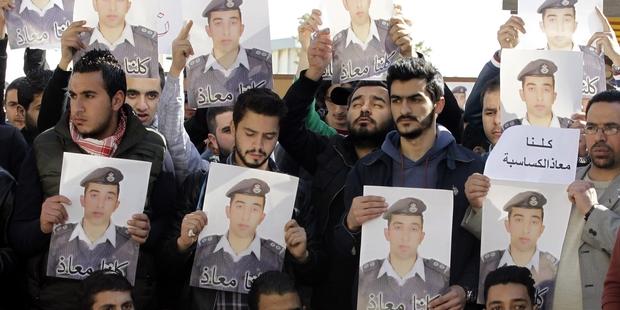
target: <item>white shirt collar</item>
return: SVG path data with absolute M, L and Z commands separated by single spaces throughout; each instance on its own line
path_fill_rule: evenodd
M 539 262 L 540 252 L 537 248 L 534 254 L 528 263 L 524 266 L 522 267 L 525 267 L 531 270 L 535 270 L 539 271 Z M 509 251 L 509 249 L 506 249 L 503 254 L 498 266 L 499 267 L 516 265 Z
M 115 42 L 109 42 L 103 35 L 100 31 L 98 27 L 95 27 L 91 36 L 90 40 L 89 45 L 93 44 L 94 42 L 98 42 L 105 45 L 112 51 L 119 45 L 125 42 L 125 41 L 129 42 L 133 46 L 135 46 L 135 43 L 132 29 L 130 25 L 126 23 L 123 31 L 119 39 Z
M 554 114 L 552 117 L 552 119 L 549 128 L 561 128 L 561 126 L 558 117 L 557 118 Z M 531 125 L 527 119 L 527 117 L 524 117 L 522 120 L 522 125 Z
M 571 51 L 581 52 L 580 46 L 577 43 L 576 45 L 573 41 L 573 46 Z M 548 44 L 545 48 L 545 50 L 550 50 Z
M 419 275 L 422 280 L 425 281 L 425 276 L 423 260 L 419 255 L 414 264 L 412 269 L 402 278 L 396 273 L 388 259 L 388 258 L 384 259 L 383 263 L 379 271 L 377 278 L 380 278 L 383 274 L 387 274 L 389 276 L 393 278 L 398 282 L 399 286 L 403 286 L 407 280 L 413 278 L 416 274 Z
M 249 61 L 247 55 L 246 49 L 241 47 L 240 47 L 236 58 L 234 62 L 229 69 L 224 68 L 223 66 L 218 63 L 214 56 L 213 52 L 208 56 L 203 73 L 205 73 L 211 68 L 221 71 L 227 78 L 231 74 L 233 70 L 242 65 L 247 69 L 249 69 Z
M 74 229 L 69 239 L 70 242 L 77 237 L 80 240 L 85 242 L 88 246 L 91 251 L 98 245 L 104 243 L 109 240 L 113 247 L 115 247 L 116 235 L 116 228 L 111 221 L 109 226 L 101 237 L 93 242 L 90 241 L 83 228 L 82 223 L 78 223 Z
M 220 240 L 216 246 L 214 252 L 221 250 L 221 249 L 232 256 L 234 262 L 238 262 L 242 257 L 255 253 L 254 254 L 259 261 L 260 259 L 260 252 L 261 248 L 260 239 L 258 236 L 255 236 L 254 239 L 247 248 L 242 251 L 237 255 L 231 246 L 228 240 L 228 231 Z
M 19 12 L 19 14 L 23 13 L 24 10 L 28 9 L 34 11 L 40 15 L 41 17 L 44 16 L 47 11 L 55 6 L 57 6 L 62 10 L 64 10 L 62 0 L 50 0 L 46 6 L 42 9 L 40 9 L 31 1 L 33 0 L 23 0 L 20 7 Z
M 365 50 L 372 39 L 374 37 L 378 39 L 376 40 L 380 40 L 377 27 L 375 22 L 372 18 L 370 21 L 370 27 L 369 34 L 367 38 L 366 42 L 362 42 L 356 35 L 353 31 L 351 26 L 348 28 L 347 33 L 347 40 L 345 46 L 347 48 L 350 43 L 354 43 L 360 46 Z

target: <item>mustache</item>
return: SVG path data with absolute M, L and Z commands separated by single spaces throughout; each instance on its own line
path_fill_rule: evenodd
M 359 117 L 355 119 L 354 123 L 355 123 L 359 122 L 361 118 L 365 118 L 370 122 L 374 124 L 376 124 L 376 121 L 370 117 L 370 112 L 366 111 L 362 111 L 361 113 L 360 111 L 360 115 Z
M 602 141 L 598 141 L 600 142 L 596 142 L 591 148 L 599 147 L 604 148 L 610 151 L 612 150 L 611 147 L 604 142 Z
M 397 118 L 396 122 L 398 122 L 406 120 L 415 121 L 419 123 L 422 122 L 415 117 L 410 115 L 402 115 Z
M 264 156 L 267 156 L 266 152 L 261 149 L 253 149 L 245 151 L 244 156 L 245 154 L 254 153 L 258 153 Z

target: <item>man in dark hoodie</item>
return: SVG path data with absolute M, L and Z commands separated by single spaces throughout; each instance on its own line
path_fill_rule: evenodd
M 353 168 L 347 179 L 344 196 L 347 215 L 334 231 L 337 248 L 347 254 L 359 253 L 361 225 L 383 214 L 388 207 L 383 197 L 363 196 L 363 187 L 366 185 L 445 189 L 453 191 L 454 195 L 450 281 L 450 287 L 445 293 L 428 305 L 433 308 L 440 309 L 465 308 L 466 303 L 475 309 L 475 288 L 478 282 L 479 248 L 479 240 L 460 226 L 468 204 L 463 188 L 467 177 L 473 173 L 482 171 L 483 164 L 479 156 L 457 144 L 451 133 L 436 122 L 437 116 L 442 110 L 445 104 L 443 78 L 430 63 L 422 59 L 405 58 L 396 62 L 389 68 L 387 80 L 391 106 L 391 111 L 397 130 L 389 133 L 380 149 L 359 160 Z

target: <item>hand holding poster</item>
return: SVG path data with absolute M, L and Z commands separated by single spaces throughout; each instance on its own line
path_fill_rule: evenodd
M 566 185 L 502 181 L 492 179 L 490 188 L 482 209 L 483 214 L 481 248 L 480 281 L 479 292 L 483 291 L 485 278 L 492 271 L 500 267 L 511 265 L 516 265 L 529 268 L 535 281 L 536 293 L 536 303 L 540 309 L 550 309 L 552 303 L 553 291 L 561 254 L 564 236 L 567 228 L 571 208 L 566 193 Z M 479 302 L 483 303 L 484 296 L 479 294 Z
M 13 4 L 13 8 L 5 12 L 10 48 L 15 49 L 29 47 L 40 47 L 44 48 L 59 47 L 61 37 L 63 33 L 69 26 L 73 20 L 74 0 L 46 0 L 42 1 L 28 0 L 15 0 Z
M 199 234 L 190 282 L 190 286 L 243 293 L 248 294 L 252 281 L 262 273 L 271 270 L 281 270 L 283 263 L 285 250 L 284 231 L 285 224 L 290 220 L 295 202 L 298 179 L 284 174 L 220 164 L 212 164 L 209 171 L 203 210 L 208 214 L 208 223 Z
M 268 0 L 211 0 L 205 1 L 183 0 L 184 18 L 194 21 L 190 34 L 190 40 L 194 49 L 196 57 L 188 63 L 187 71 L 188 87 L 188 102 L 195 107 L 201 108 L 205 107 L 231 105 L 236 101 L 237 96 L 251 88 L 273 88 L 268 4 Z
M 73 203 L 64 206 L 68 216 L 67 223 L 55 227 L 51 238 L 47 269 L 48 276 L 76 279 L 83 279 L 96 270 L 106 269 L 122 273 L 132 284 L 134 283 L 139 249 L 139 244 L 132 239 L 126 224 L 134 214 L 142 214 L 146 198 L 151 162 L 116 159 L 69 153 L 64 153 L 59 194 L 68 198 Z
M 530 126 L 513 126 L 504 131 L 496 146 L 494 147 L 487 160 L 484 174 L 492 179 L 512 180 L 521 181 L 525 178 L 529 181 L 535 182 L 569 184 L 575 180 L 579 140 L 579 130 L 574 129 L 541 128 Z
M 449 283 L 449 270 L 451 246 L 451 232 L 453 197 L 452 191 L 407 188 L 364 186 L 364 196 L 372 195 L 384 197 L 389 206 L 383 216 L 365 223 L 362 227 L 357 309 L 400 309 L 407 310 L 426 309 L 429 303 L 448 289 Z

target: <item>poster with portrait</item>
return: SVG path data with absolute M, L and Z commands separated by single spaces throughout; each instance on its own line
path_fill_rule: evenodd
M 449 89 L 451 90 L 461 110 L 464 110 L 467 99 L 471 93 L 472 90 L 475 84 L 475 78 L 472 82 L 466 81 L 468 82 L 462 81 L 455 81 L 451 78 L 445 77 L 444 80 Z
M 526 33 L 520 37 L 519 49 L 541 49 L 574 51 L 583 53 L 583 68 L 582 93 L 584 101 L 605 89 L 605 67 L 603 55 L 595 50 L 592 46 L 588 46 L 588 42 L 594 33 L 603 30 L 603 25 L 596 13 L 595 7 L 603 8 L 603 0 L 519 0 L 518 6 L 519 10 L 519 15 L 524 20 Z
M 87 20 L 86 26 L 91 27 L 93 31 L 81 33 L 81 40 L 87 48 L 79 51 L 75 54 L 73 59 L 74 63 L 88 51 L 95 49 L 109 49 L 119 62 L 128 76 L 140 78 L 159 78 L 158 51 L 157 15 L 160 10 L 159 1 L 145 0 L 119 0 L 115 1 L 101 0 L 93 0 L 91 1 L 77 1 L 75 7 L 75 20 Z
M 342 83 L 365 79 L 370 80 L 384 80 L 389 66 L 400 57 L 398 46 L 390 39 L 389 30 L 390 26 L 389 22 L 394 10 L 393 0 L 344 0 L 340 1 L 322 0 L 320 8 L 322 13 L 323 28 L 329 28 L 333 42 L 333 54 L 331 78 L 334 83 Z
M 61 175 L 59 194 L 68 198 L 72 203 L 64 205 L 68 218 L 66 222 L 55 226 L 52 234 L 47 264 L 47 276 L 75 279 L 84 279 L 93 272 L 99 270 L 110 270 L 121 273 L 133 284 L 135 279 L 139 248 L 139 244 L 131 238 L 128 228 L 128 222 L 134 214 L 142 213 L 145 205 L 151 166 L 151 162 L 109 158 L 73 153 L 64 153 Z
M 570 118 L 574 113 L 582 110 L 581 103 L 581 87 L 582 66 L 574 66 L 582 62 L 582 54 L 578 52 L 566 51 L 526 50 L 504 49 L 502 53 L 502 67 L 500 72 L 501 88 L 500 94 L 502 106 L 501 111 L 501 118 L 504 129 L 517 125 L 530 125 L 542 127 L 561 128 L 568 128 L 572 122 Z
M 190 279 L 190 285 L 196 287 L 248 294 L 252 281 L 263 272 L 282 269 L 286 247 L 284 237 L 284 226 L 291 218 L 295 203 L 298 178 L 283 174 L 216 163 L 211 165 L 206 186 L 203 210 L 208 215 L 208 223 L 198 236 L 193 267 Z
M 73 20 L 74 4 L 74 0 L 52 0 L 44 1 L 22 0 L 14 0 L 14 8 L 4 13 L 5 14 L 8 38 L 11 49 L 16 49 L 29 47 L 46 48 L 59 48 L 62 34 L 69 26 Z
M 158 34 L 158 44 L 159 54 L 172 55 L 172 42 L 178 35 L 184 23 L 182 11 L 179 8 L 179 3 L 176 1 L 160 1 L 160 8 L 156 15 L 157 26 L 156 30 Z M 165 66 L 165 68 L 169 68 L 169 66 Z
M 387 211 L 380 217 L 365 223 L 362 227 L 357 309 L 401 309 L 405 310 L 426 309 L 428 304 L 448 289 L 452 232 L 451 227 L 453 212 L 453 191 L 442 190 L 370 186 L 364 186 L 364 195 L 383 196 L 388 206 Z
M 194 58 L 190 60 L 187 67 L 188 93 L 189 104 L 193 107 L 203 108 L 207 107 L 232 105 L 240 94 L 251 88 L 273 88 L 268 0 L 255 0 L 251 1 L 235 0 L 183 0 L 183 20 L 193 20 L 193 26 L 190 32 L 190 38 L 194 51 Z
M 536 291 L 536 300 L 541 309 L 548 309 L 552 303 L 553 290 L 565 235 L 571 210 L 569 201 L 566 192 L 566 185 L 496 180 L 492 179 L 491 186 L 482 208 L 481 264 L 480 265 L 480 289 L 484 288 L 484 280 L 490 272 L 500 267 L 508 265 L 517 265 L 529 268 L 535 281 Z M 479 294 L 479 302 L 484 304 L 483 295 Z

